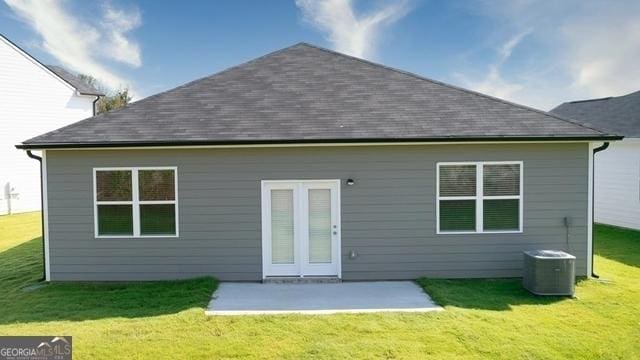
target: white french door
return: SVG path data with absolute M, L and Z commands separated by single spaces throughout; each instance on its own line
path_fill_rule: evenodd
M 262 181 L 262 231 L 263 277 L 272 276 L 339 276 L 340 260 L 340 180 L 302 180 L 300 181 Z

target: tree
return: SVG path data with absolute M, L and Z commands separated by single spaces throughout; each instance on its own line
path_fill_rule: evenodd
M 109 90 L 96 79 L 92 75 L 81 74 L 77 76 L 86 83 L 106 94 L 100 97 L 96 104 L 96 113 L 98 114 L 121 108 L 127 105 L 132 99 L 129 93 L 129 88 L 121 88 L 114 91 Z
M 127 87 L 123 89 L 119 89 L 109 95 L 105 95 L 98 100 L 96 104 L 96 113 L 98 114 L 121 108 L 127 105 L 132 98 L 129 94 Z

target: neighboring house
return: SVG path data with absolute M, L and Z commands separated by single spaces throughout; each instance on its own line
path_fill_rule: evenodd
M 264 56 L 210 76 L 23 142 L 18 148 L 43 150 L 46 201 L 45 228 L 47 280 L 143 280 L 170 279 L 209 275 L 222 280 L 256 281 L 270 276 L 333 276 L 348 280 L 407 279 L 420 277 L 508 277 L 521 275 L 524 249 L 563 249 L 577 256 L 577 275 L 588 275 L 591 270 L 590 171 L 593 142 L 620 139 L 550 114 L 303 43 Z
M 598 222 L 631 228 L 640 229 L 640 90 L 633 93 L 623 96 L 563 103 L 550 112 L 574 119 L 584 125 L 602 130 L 609 133 L 624 135 L 624 140 L 611 144 L 609 148 L 595 157 L 595 218 Z
M 99 91 L 83 83 L 75 76 L 59 67 L 45 66 L 0 34 L 0 123 L 2 127 L 0 131 L 0 215 L 11 213 L 39 210 L 41 206 L 40 193 L 40 178 L 38 162 L 27 157 L 23 151 L 16 150 L 13 145 L 26 138 L 64 126 L 93 115 L 94 101 L 101 95 Z

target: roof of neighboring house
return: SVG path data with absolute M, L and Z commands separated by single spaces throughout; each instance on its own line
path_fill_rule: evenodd
M 46 65 L 47 68 L 61 78 L 74 87 L 80 94 L 87 95 L 103 96 L 105 94 L 90 84 L 83 80 L 81 78 L 62 67 L 54 65 Z
M 280 143 L 427 141 L 440 141 L 608 139 L 618 138 L 548 113 L 449 85 L 413 74 L 303 43 L 299 43 L 215 74 L 140 100 L 118 110 L 101 114 L 26 141 L 19 148 L 150 146 Z
M 552 113 L 573 119 L 587 126 L 599 129 L 605 132 L 613 133 L 622 135 L 626 137 L 640 137 L 640 90 L 632 93 L 622 96 L 588 100 L 566 102 L 551 110 Z
M 32 56 L 23 49 L 0 33 L 0 40 L 2 40 L 17 51 L 33 61 L 33 62 L 42 67 L 45 71 L 53 73 L 58 78 L 72 87 L 81 95 L 86 95 L 103 96 L 103 93 L 92 86 L 81 80 L 75 75 L 66 70 L 62 67 L 42 64 L 39 60 Z

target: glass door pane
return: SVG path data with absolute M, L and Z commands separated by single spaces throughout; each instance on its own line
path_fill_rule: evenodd
M 309 252 L 309 263 L 331 263 L 331 243 L 332 239 L 331 232 L 331 189 L 308 189 L 308 236 L 309 242 L 308 246 Z
M 292 189 L 273 189 L 271 192 L 271 230 L 272 264 L 294 264 L 294 197 Z

